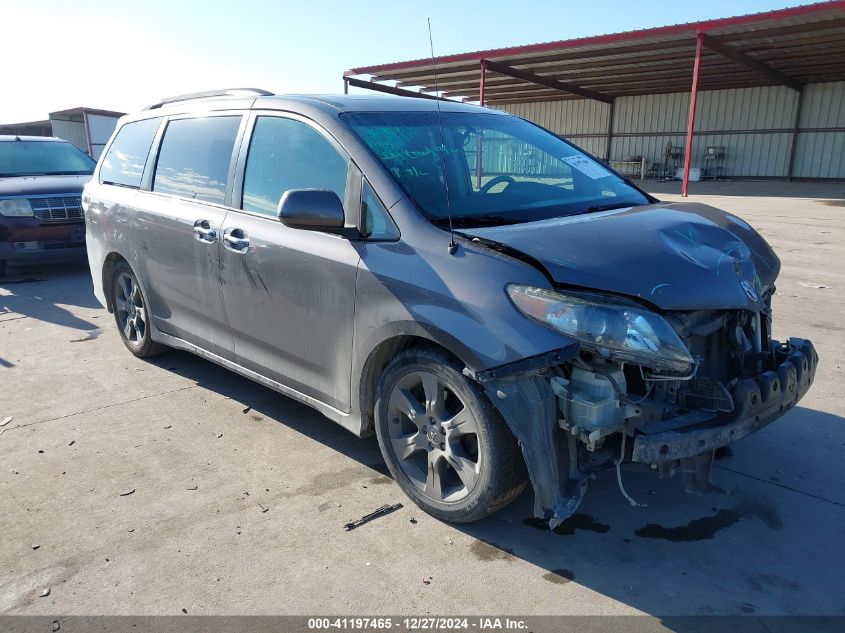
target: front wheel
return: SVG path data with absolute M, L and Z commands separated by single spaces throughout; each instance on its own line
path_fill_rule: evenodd
M 136 276 L 128 264 L 121 262 L 115 266 L 113 281 L 113 297 L 115 321 L 124 344 L 134 356 L 141 358 L 150 357 L 166 351 L 167 347 L 152 340 L 150 324 L 151 315 Z
M 479 385 L 464 375 L 460 364 L 444 352 L 433 348 L 409 348 L 398 355 L 385 369 L 379 382 L 375 410 L 376 433 L 383 456 L 394 479 L 418 506 L 431 515 L 450 522 L 471 522 L 489 515 L 516 498 L 526 485 L 527 475 L 519 446 L 500 414 L 487 399 Z

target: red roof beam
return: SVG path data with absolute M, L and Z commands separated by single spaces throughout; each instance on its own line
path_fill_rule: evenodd
M 505 57 L 523 54 L 539 53 L 568 48 L 609 44 L 663 36 L 682 35 L 693 35 L 699 32 L 736 26 L 741 26 L 821 13 L 831 11 L 845 11 L 845 0 L 832 1 L 794 7 L 768 12 L 632 31 L 560 41 L 449 55 L 436 58 L 437 65 L 473 60 L 478 61 L 495 57 Z M 417 68 L 429 64 L 432 60 L 411 60 L 350 69 L 346 74 L 374 74 L 381 71 Z

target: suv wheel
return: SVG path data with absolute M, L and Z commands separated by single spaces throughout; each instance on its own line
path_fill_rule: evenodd
M 527 482 L 526 470 L 518 443 L 498 412 L 487 399 L 480 386 L 462 373 L 462 366 L 446 353 L 433 348 L 421 347 L 402 351 L 385 369 L 379 382 L 375 410 L 375 427 L 381 451 L 394 479 L 417 505 L 432 516 L 451 522 L 471 522 L 491 514 L 517 497 Z
M 132 354 L 140 358 L 149 357 L 167 351 L 167 347 L 152 340 L 150 325 L 151 315 L 137 279 L 129 265 L 124 262 L 120 262 L 115 267 L 113 281 L 114 316 L 122 341 Z

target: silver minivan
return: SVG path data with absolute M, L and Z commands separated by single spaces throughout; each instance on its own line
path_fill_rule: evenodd
M 771 338 L 771 300 L 781 263 L 761 236 L 741 218 L 697 203 L 662 203 L 568 142 L 524 119 L 488 109 L 433 100 L 366 96 L 280 96 L 244 89 L 175 97 L 121 120 L 83 195 L 88 253 L 96 297 L 112 313 L 126 348 L 142 358 L 173 348 L 188 350 L 312 406 L 360 437 L 374 433 L 393 478 L 422 509 L 447 521 L 476 521 L 508 503 L 531 481 L 536 515 L 554 527 L 576 510 L 591 477 L 613 469 L 625 496 L 620 466 L 628 461 L 651 465 L 663 476 L 681 471 L 687 490 L 707 491 L 714 452 L 782 416 L 808 391 L 818 360 L 811 342 L 794 337 L 784 344 Z

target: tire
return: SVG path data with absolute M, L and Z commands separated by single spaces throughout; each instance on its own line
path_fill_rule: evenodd
M 120 262 L 115 266 L 112 284 L 113 312 L 120 337 L 129 351 L 138 358 L 146 358 L 168 351 L 168 347 L 152 340 L 150 322 L 152 316 L 148 308 L 148 304 L 135 275 L 130 266 L 125 262 Z
M 447 522 L 464 523 L 478 520 L 498 510 L 516 498 L 527 484 L 527 473 L 518 443 L 500 414 L 490 402 L 479 385 L 462 373 L 463 366 L 444 351 L 431 347 L 414 347 L 403 351 L 387 365 L 378 383 L 375 406 L 375 428 L 381 452 L 394 479 L 408 496 L 425 512 Z

